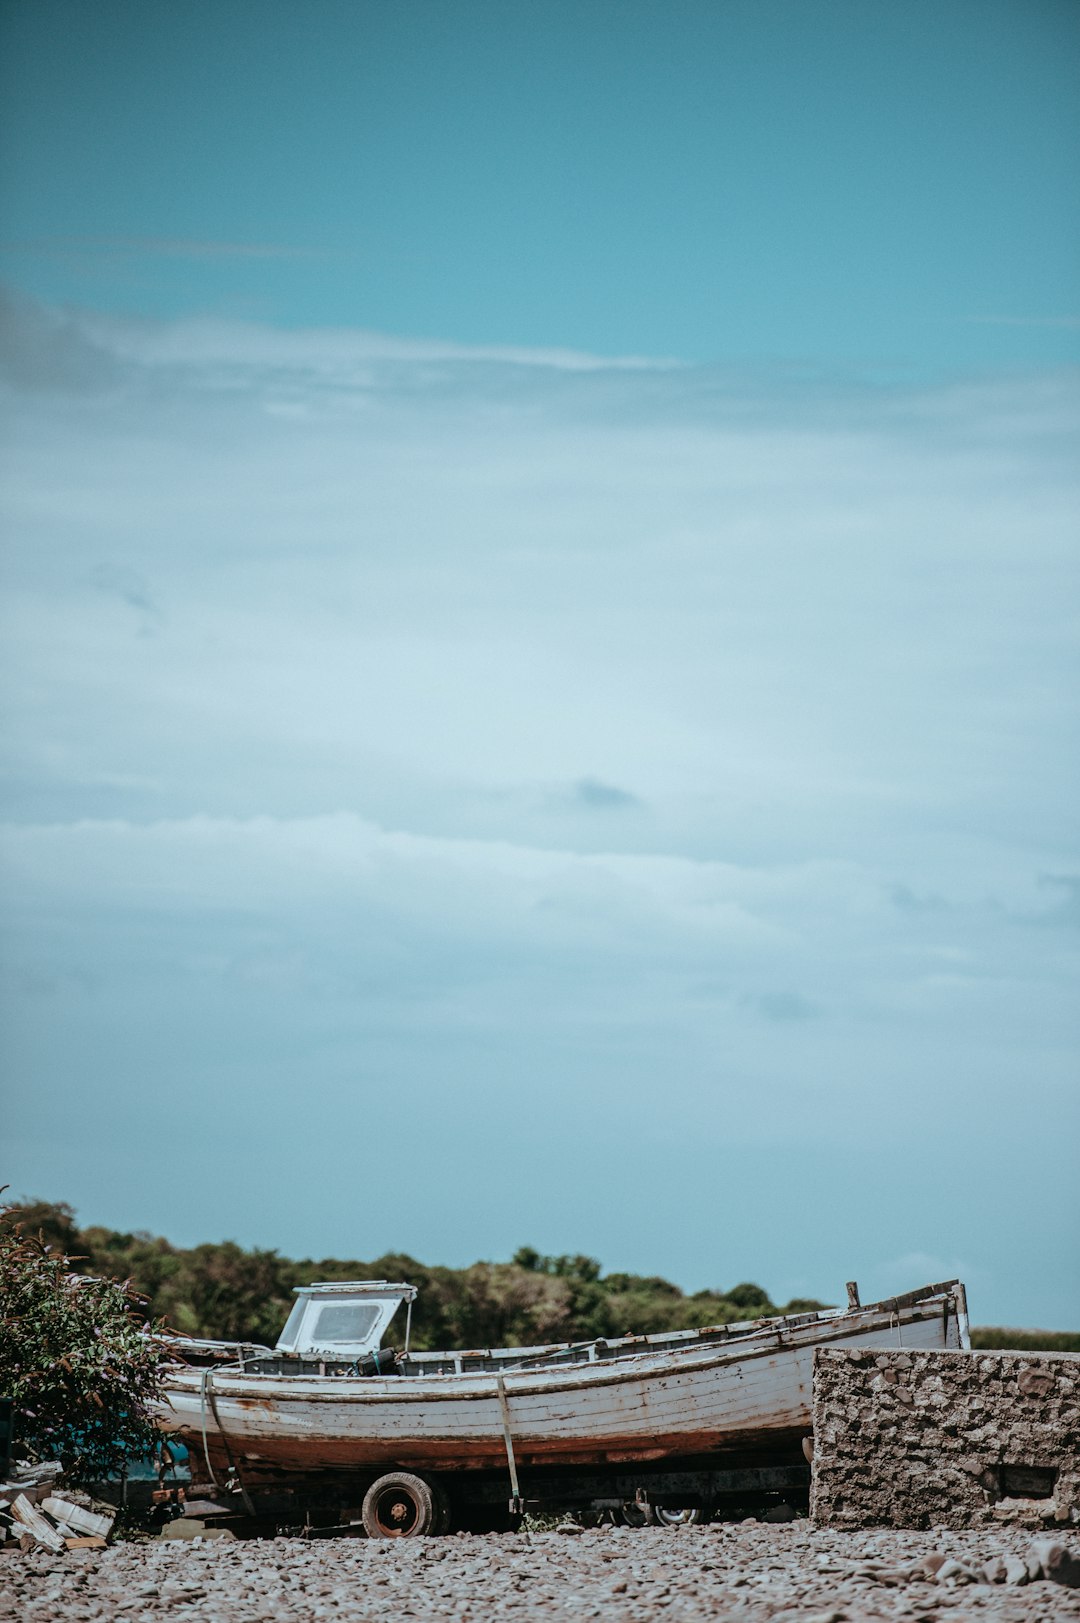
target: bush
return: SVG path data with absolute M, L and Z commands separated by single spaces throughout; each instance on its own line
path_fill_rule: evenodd
M 15 1408 L 17 1452 L 41 1459 L 59 1459 L 72 1481 L 99 1480 L 117 1473 L 127 1459 L 149 1453 L 159 1437 L 150 1417 L 151 1405 L 159 1393 L 163 1348 L 158 1338 L 143 1325 L 139 1299 L 126 1282 L 76 1275 L 66 1254 L 25 1233 L 25 1224 L 13 1222 L 10 1207 L 0 1213 L 0 1379 Z

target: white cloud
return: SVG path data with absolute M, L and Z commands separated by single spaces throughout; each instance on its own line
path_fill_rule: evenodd
M 166 324 L 86 314 L 80 322 L 83 329 L 102 349 L 118 358 L 144 366 L 164 366 L 196 371 L 242 368 L 261 373 L 286 372 L 327 384 L 365 381 L 365 368 L 377 363 L 400 367 L 434 363 L 538 368 L 573 372 L 667 370 L 679 366 L 675 360 L 642 356 L 603 356 L 565 348 L 465 344 L 425 338 L 412 338 L 359 329 L 279 329 L 232 320 L 191 318 Z
M 794 1188 L 808 1177 L 841 1283 L 855 1192 L 886 1202 L 865 1233 L 866 1269 L 901 1250 L 963 1255 L 1006 1282 L 1012 1203 L 991 1198 L 1002 1177 L 1067 1143 L 1076 939 L 1056 876 L 1075 876 L 1076 391 L 1064 376 L 889 389 L 584 357 L 202 323 L 165 326 L 15 309 L 8 348 L 19 409 L 8 432 L 3 520 L 10 542 L 4 607 L 10 1068 L 24 1101 L 99 1087 L 128 1118 L 147 1062 L 176 1091 L 217 1078 L 202 1104 L 285 1097 L 298 1070 L 350 1133 L 391 1131 L 393 1090 L 411 1089 L 429 1212 L 438 1207 L 451 1096 L 476 1118 L 505 1121 L 550 1178 L 570 1161 L 610 1211 L 633 1173 L 675 1206 L 690 1155 L 703 1191 L 738 1147 L 724 1222 L 746 1223 L 773 1156 Z M 696 1262 L 621 1258 L 706 1282 L 713 1209 L 702 1194 L 692 1217 Z M 986 1168 L 970 1221 L 959 1171 L 938 1201 L 940 1167 Z M 780 1278 L 790 1234 L 777 1216 L 760 1275 Z M 558 1238 L 532 1231 L 549 1250 L 602 1244 L 585 1233 Z M 19 1122 L 20 1144 L 36 1142 L 42 1106 Z M 1064 1126 L 1045 1152 L 1046 1113 Z

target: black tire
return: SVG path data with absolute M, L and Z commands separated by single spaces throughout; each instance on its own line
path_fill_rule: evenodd
M 620 1519 L 624 1525 L 635 1528 L 643 1527 L 654 1523 L 653 1506 L 647 1503 L 642 1503 L 636 1500 L 628 1500 L 623 1502 L 620 1513 Z
M 377 1479 L 367 1491 L 362 1505 L 362 1519 L 365 1530 L 371 1539 L 381 1539 L 424 1536 L 432 1533 L 436 1528 L 440 1513 L 435 1491 L 423 1478 L 407 1472 L 391 1472 Z
M 673 1527 L 707 1524 L 709 1518 L 707 1511 L 702 1506 L 666 1507 L 655 1503 L 651 1508 L 654 1523 L 659 1526 Z

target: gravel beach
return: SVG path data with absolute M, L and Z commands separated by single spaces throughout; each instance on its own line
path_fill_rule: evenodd
M 829 1532 L 800 1521 L 785 1525 L 749 1523 L 670 1529 L 608 1529 L 373 1542 L 362 1539 L 238 1541 L 152 1540 L 54 1556 L 16 1551 L 0 1556 L 0 1619 L 8 1623 L 74 1623 L 115 1617 L 189 1619 L 194 1623 L 301 1623 L 311 1619 L 383 1620 L 400 1616 L 435 1620 L 583 1618 L 646 1623 L 650 1619 L 729 1619 L 736 1623 L 859 1623 L 865 1619 L 985 1619 L 990 1623 L 1080 1618 L 1080 1591 L 1046 1579 L 1016 1582 L 1034 1540 L 1030 1532 L 993 1529 L 977 1532 Z M 1080 1556 L 1075 1536 L 1065 1542 Z

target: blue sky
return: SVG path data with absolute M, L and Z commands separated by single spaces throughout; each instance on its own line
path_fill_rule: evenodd
M 778 1295 L 884 1293 L 961 1271 L 980 1321 L 1080 1325 L 1077 1193 L 1077 333 L 1077 8 L 1060 4 L 276 5 L 58 5 L 6 5 L 0 71 L 3 476 L 3 1174 L 19 1192 L 73 1200 L 84 1219 L 325 1256 L 404 1248 L 431 1262 L 570 1248 L 695 1288 L 757 1277 Z
M 325 3 L 64 4 L 41 0 L 5 6 L 3 186 L 7 276 L 44 297 L 160 316 L 211 310 L 289 325 L 359 325 L 410 336 L 662 355 L 703 362 L 736 356 L 925 367 L 1046 363 L 1076 352 L 1075 283 L 1080 227 L 1074 206 L 1080 18 L 1064 0 L 914 0 L 908 4 L 756 0 L 660 4 L 630 0 L 519 5 Z

